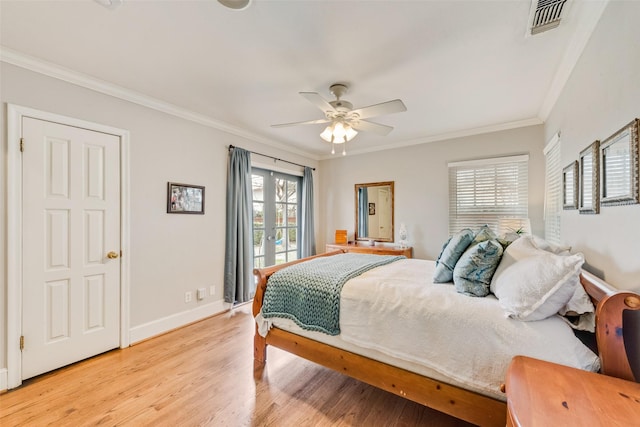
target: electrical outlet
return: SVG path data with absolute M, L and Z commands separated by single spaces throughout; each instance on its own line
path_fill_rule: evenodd
M 215 291 L 215 285 L 214 287 L 213 285 L 209 287 L 209 295 L 212 295 L 210 296 L 214 295 Z
M 197 299 L 199 300 L 203 300 L 206 296 L 206 288 L 198 288 L 197 291 Z
M 191 291 L 187 291 L 186 293 L 185 291 L 185 303 L 188 303 L 192 301 L 192 293 Z

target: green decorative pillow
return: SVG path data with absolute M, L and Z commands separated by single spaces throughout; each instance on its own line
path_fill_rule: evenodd
M 455 267 L 453 273 L 453 280 L 457 291 L 470 296 L 483 297 L 489 294 L 490 286 L 493 275 L 499 263 L 503 253 L 502 245 L 496 240 L 485 240 L 468 248 L 460 258 Z
M 451 238 L 442 252 L 436 265 L 433 279 L 434 283 L 442 283 L 451 282 L 453 278 L 453 270 L 460 257 L 472 242 L 475 235 L 471 229 L 464 229 L 451 237 Z
M 483 225 L 478 231 L 476 234 L 472 243 L 472 245 L 475 244 L 485 241 L 490 240 L 494 240 L 498 238 L 491 228 L 487 225 Z

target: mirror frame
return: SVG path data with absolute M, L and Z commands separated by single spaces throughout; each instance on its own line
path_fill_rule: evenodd
M 602 193 L 601 202 L 602 206 L 614 206 L 621 205 L 636 204 L 640 201 L 638 160 L 639 156 L 639 124 L 640 120 L 634 119 L 603 142 L 600 146 L 600 159 L 602 170 Z M 629 192 L 626 194 L 621 194 L 614 196 L 609 196 L 607 191 L 608 185 L 608 176 L 615 173 L 615 171 L 607 172 L 606 150 L 613 145 L 621 142 L 628 144 L 629 162 L 626 174 L 620 173 L 617 176 L 626 180 L 629 185 Z M 623 139 L 627 137 L 626 141 Z
M 598 139 L 580 152 L 579 163 L 579 173 L 580 177 L 579 194 L 579 214 L 598 214 L 600 206 L 599 193 L 600 195 L 599 182 L 599 149 L 600 141 Z M 584 159 L 589 156 L 592 158 L 592 170 L 590 175 L 585 176 L 584 171 Z M 592 203 L 591 206 L 584 206 L 584 196 L 586 192 L 591 194 Z
M 355 241 L 359 240 L 385 242 L 394 242 L 395 207 L 394 206 L 395 198 L 394 181 L 384 181 L 386 182 L 363 183 L 359 184 L 355 184 L 354 189 L 355 211 Z M 389 186 L 391 191 L 391 238 L 367 237 L 360 237 L 358 234 L 358 205 L 359 207 L 358 198 L 358 192 L 359 188 L 364 187 L 368 188 L 371 187 L 381 187 L 384 186 Z

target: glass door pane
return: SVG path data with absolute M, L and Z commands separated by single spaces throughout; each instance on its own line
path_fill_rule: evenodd
M 264 178 L 263 176 L 252 174 L 253 212 L 253 242 L 254 264 L 254 268 L 261 268 L 265 266 L 265 238 L 264 193 Z
M 253 168 L 253 203 L 254 211 L 253 215 L 254 237 L 254 267 L 258 268 L 288 262 L 299 258 L 297 239 L 299 232 L 298 204 L 299 198 L 298 193 L 302 178 L 277 172 Z

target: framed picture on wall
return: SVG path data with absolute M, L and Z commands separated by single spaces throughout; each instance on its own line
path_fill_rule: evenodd
M 579 189 L 578 161 L 574 161 L 563 169 L 562 175 L 563 193 L 563 209 L 566 210 L 578 209 L 578 187 Z
M 376 210 L 375 207 L 375 203 L 369 203 L 368 205 L 369 215 L 375 215 Z
M 204 214 L 205 191 L 205 187 L 193 185 L 168 182 L 167 191 L 167 213 L 192 214 Z
M 599 147 L 600 141 L 596 140 L 580 153 L 579 164 L 579 212 L 582 214 L 598 214 L 600 205 L 599 196 L 599 179 L 600 175 L 599 168 Z
M 602 172 L 602 193 L 601 202 L 602 206 L 626 205 L 639 203 L 639 155 L 639 120 L 635 119 L 600 144 L 600 157 Z

